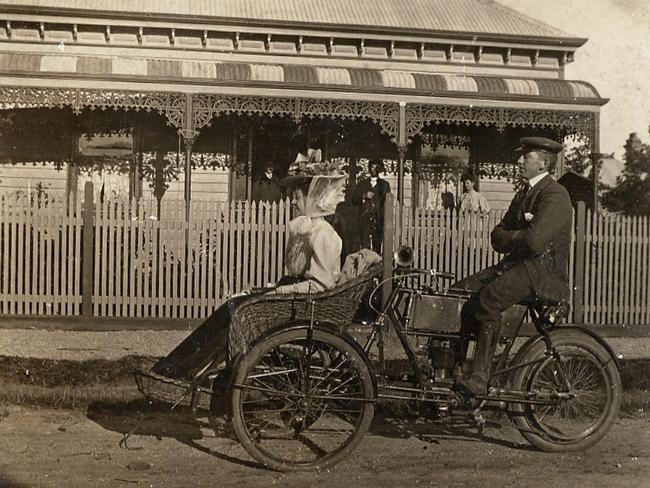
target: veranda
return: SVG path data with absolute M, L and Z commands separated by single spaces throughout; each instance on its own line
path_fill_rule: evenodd
M 457 180 L 461 172 L 471 172 L 478 177 L 504 177 L 511 186 L 514 175 L 511 153 L 521 136 L 532 132 L 561 140 L 570 137 L 586 137 L 597 152 L 597 114 L 587 111 L 448 106 L 368 102 L 327 101 L 184 95 L 185 104 L 175 108 L 196 122 L 191 129 L 169 127 L 171 96 L 128 98 L 126 93 L 97 93 L 75 111 L 38 100 L 30 108 L 8 109 L 3 114 L 13 114 L 13 129 L 4 131 L 15 149 L 9 156 L 12 164 L 49 164 L 55 153 L 68 172 L 65 196 L 51 199 L 37 192 L 4 197 L 0 210 L 0 308 L 1 314 L 118 317 L 203 318 L 233 293 L 274 282 L 282 275 L 285 234 L 290 211 L 286 201 L 268 204 L 251 201 L 250 184 L 253 173 L 270 159 L 281 159 L 280 175 L 295 153 L 315 144 L 330 158 L 341 158 L 346 164 L 352 187 L 363 159 L 382 157 L 397 177 L 397 202 L 390 206 L 384 259 L 389 264 L 393 250 L 402 243 L 415 246 L 418 264 L 453 273 L 460 279 L 498 260 L 489 246 L 489 233 L 504 212 L 498 208 L 486 215 L 463 215 L 447 209 L 425 207 L 421 188 Z M 572 257 L 573 321 L 617 325 L 650 324 L 648 294 L 650 260 L 648 220 L 577 212 Z M 82 154 L 79 138 L 114 133 L 130 136 L 132 143 L 120 158 L 108 157 L 129 177 L 128 192 L 114 195 L 87 184 L 80 196 L 80 168 L 105 163 L 95 154 Z M 223 198 L 207 201 L 194 191 L 202 181 L 191 176 L 208 160 L 223 169 L 227 182 Z M 356 227 L 354 212 L 343 213 L 343 242 L 351 242 L 347 230 Z M 175 194 L 166 193 L 174 169 L 184 190 Z M 76 97 L 83 93 L 39 88 L 38 93 Z M 27 120 L 21 145 L 17 136 L 21 117 Z M 145 179 L 153 189 L 148 195 L 141 190 Z M 32 129 L 40 116 L 42 132 Z M 53 145 L 64 149 L 52 152 Z

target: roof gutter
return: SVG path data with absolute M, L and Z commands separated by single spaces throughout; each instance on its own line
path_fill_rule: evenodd
M 217 26 L 227 26 L 272 29 L 295 29 L 298 34 L 309 35 L 312 31 L 314 35 L 330 35 L 332 30 L 343 33 L 363 35 L 376 35 L 384 38 L 391 37 L 408 38 L 418 42 L 439 38 L 476 43 L 523 44 L 565 50 L 577 49 L 587 42 L 587 38 L 530 36 L 490 33 L 483 33 L 439 30 L 407 29 L 395 27 L 333 24 L 271 20 L 262 20 L 242 18 L 163 14 L 77 9 L 59 9 L 61 8 L 8 5 L 0 4 L 1 12 L 32 17 L 47 16 L 60 18 L 65 17 L 80 19 L 94 19 L 117 20 L 133 22 L 162 23 L 175 25 L 184 24 L 198 29 L 213 28 Z M 304 32 L 308 28 L 310 32 Z

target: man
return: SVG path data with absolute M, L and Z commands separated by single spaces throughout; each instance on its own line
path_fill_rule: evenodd
M 383 239 L 384 207 L 386 195 L 391 192 L 390 184 L 385 180 L 379 177 L 380 173 L 384 171 L 384 166 L 382 161 L 378 159 L 373 159 L 368 163 L 370 176 L 359 183 L 357 187 L 353 201 L 354 204 L 359 206 L 359 224 L 362 247 L 372 249 L 379 254 L 381 254 Z
M 271 202 L 279 201 L 282 197 L 278 179 L 274 174 L 274 168 L 270 163 L 265 167 L 265 172 L 257 179 L 253 181 L 251 190 L 252 194 L 252 200 L 260 202 Z
M 558 301 L 568 298 L 568 262 L 571 238 L 572 208 L 568 192 L 549 175 L 554 172 L 558 154 L 564 146 L 547 138 L 529 137 L 520 140 L 519 161 L 521 177 L 528 182 L 515 196 L 501 222 L 496 226 L 491 235 L 492 246 L 498 252 L 506 254 L 505 258 L 497 265 L 459 282 L 452 288 L 479 289 L 476 299 L 476 318 L 479 328 L 471 374 L 458 381 L 458 386 L 474 395 L 486 394 L 492 361 L 501 326 L 501 313 L 513 305 L 531 299 Z

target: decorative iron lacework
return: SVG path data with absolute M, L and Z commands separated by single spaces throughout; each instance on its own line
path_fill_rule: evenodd
M 186 128 L 187 97 L 191 98 L 193 129 L 197 130 L 209 125 L 215 116 L 228 113 L 249 114 L 288 115 L 300 120 L 304 115 L 313 118 L 354 118 L 369 119 L 379 124 L 384 132 L 395 139 L 398 125 L 398 104 L 365 102 L 242 96 L 188 95 L 182 93 L 152 92 L 110 91 L 78 89 L 74 90 L 50 88 L 0 87 L 0 109 L 21 108 L 61 108 L 67 106 L 72 107 L 74 112 L 78 113 L 85 107 L 92 109 L 121 109 L 150 111 L 154 110 L 167 117 L 169 125 L 181 129 Z
M 425 165 L 417 164 L 416 171 L 421 179 L 430 181 L 434 183 L 442 181 L 452 181 L 459 182 L 462 174 L 468 171 L 468 167 L 464 166 L 455 166 L 443 163 L 439 163 L 434 165 Z M 510 162 L 481 162 L 478 166 L 478 176 L 484 179 L 499 180 L 515 183 L 520 177 L 517 164 Z
M 414 171 L 421 179 L 431 181 L 450 180 L 460 180 L 460 176 L 469 169 L 468 167 L 468 163 L 461 160 L 455 161 L 447 161 L 435 158 L 430 161 L 420 161 L 416 163 Z
M 517 164 L 511 162 L 499 163 L 482 163 L 479 166 L 478 173 L 480 177 L 485 178 L 499 180 L 505 180 L 511 182 L 515 182 L 519 176 L 519 173 Z
M 379 124 L 383 131 L 396 140 L 399 123 L 399 109 L 397 103 L 370 102 L 269 97 L 187 94 L 175 92 L 146 92 L 107 90 L 11 87 L 0 87 L 0 109 L 45 107 L 50 108 L 72 107 L 77 114 L 85 107 L 92 109 L 119 109 L 155 111 L 165 116 L 169 124 L 180 130 L 190 128 L 196 130 L 209 125 L 214 117 L 223 113 L 286 115 L 299 119 L 305 116 L 313 118 L 353 118 L 368 119 Z M 459 125 L 493 125 L 501 130 L 507 126 L 562 127 L 592 139 L 594 131 L 594 114 L 589 112 L 488 107 L 406 104 L 406 121 L 407 137 L 412 138 L 421 132 L 426 125 L 438 123 L 447 123 Z M 187 111 L 191 107 L 192 112 L 189 121 Z
M 288 115 L 299 121 L 304 116 L 312 118 L 353 118 L 368 119 L 379 124 L 383 131 L 391 137 L 396 139 L 397 133 L 399 112 L 398 105 L 394 103 L 383 103 L 348 101 L 269 97 L 239 96 L 203 95 L 194 95 L 193 100 L 194 123 L 197 130 L 210 125 L 213 118 L 219 115 L 231 113 L 244 114 Z
M 551 127 L 563 127 L 584 135 L 592 139 L 594 128 L 594 114 L 589 112 L 530 109 L 519 109 L 496 107 L 455 106 L 418 104 L 406 104 L 406 128 L 408 137 L 412 138 L 420 133 L 426 125 L 441 122 L 460 125 L 493 125 L 502 131 L 506 126 Z
M 435 148 L 443 147 L 444 148 L 456 148 L 469 150 L 471 141 L 470 137 L 466 135 L 462 135 L 439 133 L 431 133 L 422 132 L 419 135 L 423 142 L 431 145 Z
M 9 87 L 0 87 L 0 108 L 4 109 L 23 108 L 62 108 L 68 106 L 77 114 L 84 108 L 107 110 L 108 109 L 123 109 L 139 111 L 156 111 L 167 118 L 168 124 L 177 128 L 182 128 L 185 124 L 185 111 L 186 95 L 181 93 L 151 92 L 141 92 L 110 90 L 68 89 L 46 88 Z

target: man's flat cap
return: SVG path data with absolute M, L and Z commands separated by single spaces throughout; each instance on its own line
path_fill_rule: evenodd
M 561 152 L 564 147 L 562 144 L 550 139 L 541 137 L 526 137 L 520 139 L 520 147 L 517 148 L 516 152 L 521 153 L 538 150 L 542 150 L 554 154 Z

